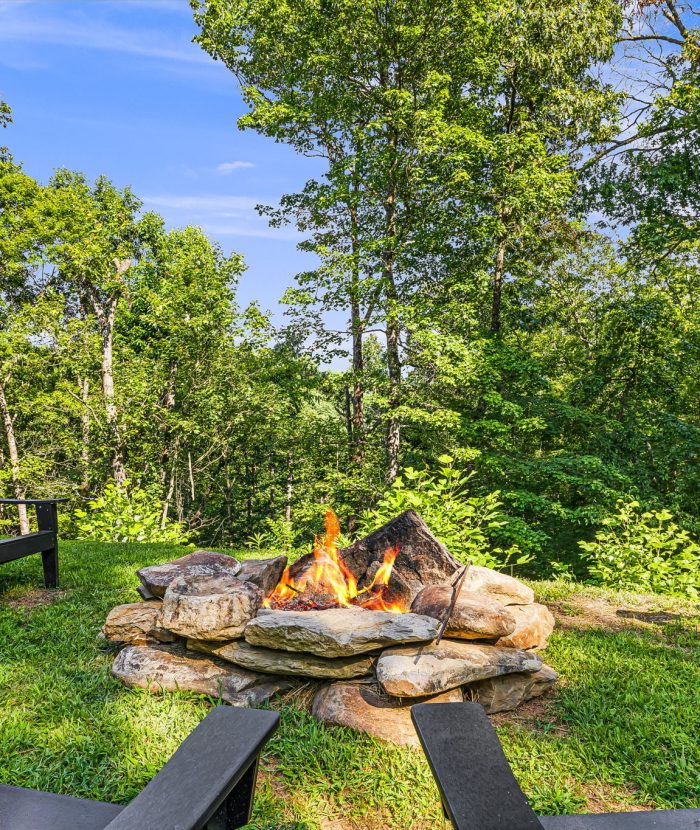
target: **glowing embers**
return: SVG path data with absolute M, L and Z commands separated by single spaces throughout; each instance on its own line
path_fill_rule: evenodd
M 325 609 L 339 607 L 361 606 L 366 609 L 399 612 L 408 610 L 401 604 L 391 599 L 390 582 L 393 566 L 399 551 L 398 544 L 386 550 L 383 560 L 369 583 L 360 588 L 357 579 L 344 562 L 338 547 L 340 528 L 337 517 L 331 509 L 325 515 L 325 533 L 315 539 L 313 554 L 307 566 L 300 572 L 294 574 L 294 565 L 286 569 L 276 589 L 265 601 L 266 606 L 274 609 L 296 611 Z

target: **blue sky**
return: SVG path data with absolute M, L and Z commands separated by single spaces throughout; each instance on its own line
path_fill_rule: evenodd
M 225 250 L 243 252 L 248 266 L 238 291 L 241 304 L 256 299 L 280 319 L 279 297 L 311 259 L 296 251 L 297 236 L 293 229 L 272 229 L 254 210 L 256 203 L 275 203 L 281 194 L 299 189 L 306 179 L 319 173 L 317 162 L 297 156 L 291 149 L 255 134 L 237 130 L 236 119 L 245 110 L 234 77 L 190 41 L 196 30 L 187 0 L 0 0 L 0 97 L 12 105 L 14 122 L 0 137 L 30 174 L 45 181 L 57 166 L 81 171 L 91 178 L 104 173 L 120 186 L 130 185 L 148 207 L 164 216 L 169 225 L 200 224 Z

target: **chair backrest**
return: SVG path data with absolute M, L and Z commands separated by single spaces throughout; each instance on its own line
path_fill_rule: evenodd
M 145 788 L 119 815 L 108 824 L 106 830 L 198 830 L 206 825 L 232 791 L 256 762 L 261 749 L 278 726 L 279 716 L 276 712 L 223 706 L 218 706 L 210 712 Z
M 418 735 L 438 786 L 446 813 L 456 830 L 543 830 L 543 826 L 529 805 L 517 782 L 503 753 L 497 736 L 482 707 L 474 703 L 435 703 L 413 705 L 411 713 Z

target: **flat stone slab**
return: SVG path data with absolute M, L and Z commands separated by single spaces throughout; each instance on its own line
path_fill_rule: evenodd
M 319 690 L 313 700 L 312 713 L 317 719 L 327 724 L 349 727 L 399 745 L 421 746 L 411 720 L 410 707 L 416 703 L 432 702 L 437 703 L 461 702 L 463 698 L 461 690 L 453 690 L 437 696 L 404 701 L 381 694 L 366 684 L 333 683 Z
M 154 640 L 165 642 L 171 642 L 176 639 L 174 635 L 162 627 L 160 603 L 152 602 L 139 602 L 119 605 L 110 611 L 100 633 L 109 641 L 133 644 L 145 644 Z
M 411 613 L 393 613 L 352 607 L 300 612 L 261 609 L 256 618 L 246 626 L 244 637 L 252 645 L 287 651 L 306 652 L 323 657 L 342 657 L 364 653 L 399 643 L 427 642 L 436 638 L 440 624 L 433 618 Z
M 462 591 L 475 592 L 487 594 L 504 605 L 527 604 L 534 602 L 535 596 L 533 590 L 520 581 L 513 577 L 486 567 L 471 565 L 464 581 Z
M 536 672 L 542 667 L 542 661 L 536 654 L 516 649 L 444 639 L 439 645 L 409 646 L 386 649 L 377 660 L 377 677 L 384 690 L 389 694 L 400 697 L 415 697 L 440 693 L 476 681 L 499 675 L 517 672 Z
M 239 580 L 251 582 L 261 590 L 264 596 L 268 596 L 277 586 L 287 565 L 287 556 L 282 555 L 267 559 L 244 560 L 240 562 L 240 569 L 236 575 Z
M 232 705 L 259 706 L 277 692 L 290 688 L 290 682 L 282 678 L 258 674 L 239 668 L 223 665 L 210 658 L 197 655 L 186 655 L 176 650 L 163 647 L 127 646 L 116 657 L 112 669 L 112 675 L 129 686 L 147 689 L 155 693 L 184 690 L 221 698 Z
M 240 563 L 232 557 L 223 554 L 202 550 L 198 550 L 165 564 L 145 567 L 136 572 L 143 585 L 152 596 L 163 598 L 167 588 L 175 578 L 182 575 L 191 576 L 229 573 L 235 576 L 240 569 Z
M 475 640 L 496 640 L 513 632 L 517 623 L 512 612 L 488 595 L 461 590 L 449 619 L 445 634 L 449 638 Z M 452 587 L 445 585 L 425 587 L 416 597 L 410 607 L 413 612 L 433 617 L 442 621 L 451 601 L 452 595 Z
M 250 582 L 243 582 L 228 572 L 211 575 L 179 575 L 168 587 L 162 605 L 162 626 L 171 631 L 186 638 L 214 640 L 230 640 L 241 636 L 248 622 L 255 616 L 263 600 L 262 591 Z
M 201 652 L 212 654 L 221 659 L 254 671 L 267 673 L 325 679 L 350 679 L 367 675 L 373 666 L 374 658 L 364 655 L 331 659 L 308 654 L 256 647 L 240 640 L 222 644 L 200 641 L 188 640 L 186 648 Z
M 508 609 L 514 617 L 516 622 L 516 627 L 511 633 L 499 639 L 497 644 L 508 647 L 526 649 L 542 649 L 546 647 L 555 624 L 555 618 L 547 607 L 538 603 L 527 605 L 511 605 Z
M 472 698 L 483 706 L 486 712 L 490 714 L 513 710 L 526 701 L 543 694 L 551 688 L 558 681 L 558 674 L 549 666 L 544 663 L 539 671 L 531 673 L 516 673 L 498 676 L 477 682 L 468 688 L 467 692 Z

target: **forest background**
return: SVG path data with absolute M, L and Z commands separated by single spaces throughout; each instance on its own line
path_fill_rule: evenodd
M 249 109 L 239 124 L 323 161 L 326 173 L 261 212 L 275 225 L 290 223 L 303 234 L 302 249 L 316 255 L 318 268 L 289 277 L 286 324 L 277 328 L 259 306 L 238 307 L 235 283 L 246 265 L 194 227 L 171 230 L 128 189 L 61 169 L 45 184 L 30 177 L 6 148 L 0 158 L 0 489 L 8 497 L 69 496 L 62 532 L 70 536 L 127 540 L 188 539 L 197 543 L 295 549 L 307 543 L 331 505 L 350 536 L 407 506 L 417 509 L 460 558 L 515 566 L 536 576 L 593 575 L 614 585 L 660 573 L 652 587 L 698 594 L 700 520 L 700 306 L 699 233 L 700 171 L 700 10 L 676 0 L 550 2 L 388 0 L 359 4 L 345 0 L 192 0 L 200 46 L 234 73 Z M 8 127 L 12 109 L 0 101 L 0 122 Z M 15 530 L 15 513 L 0 517 L 7 532 Z

